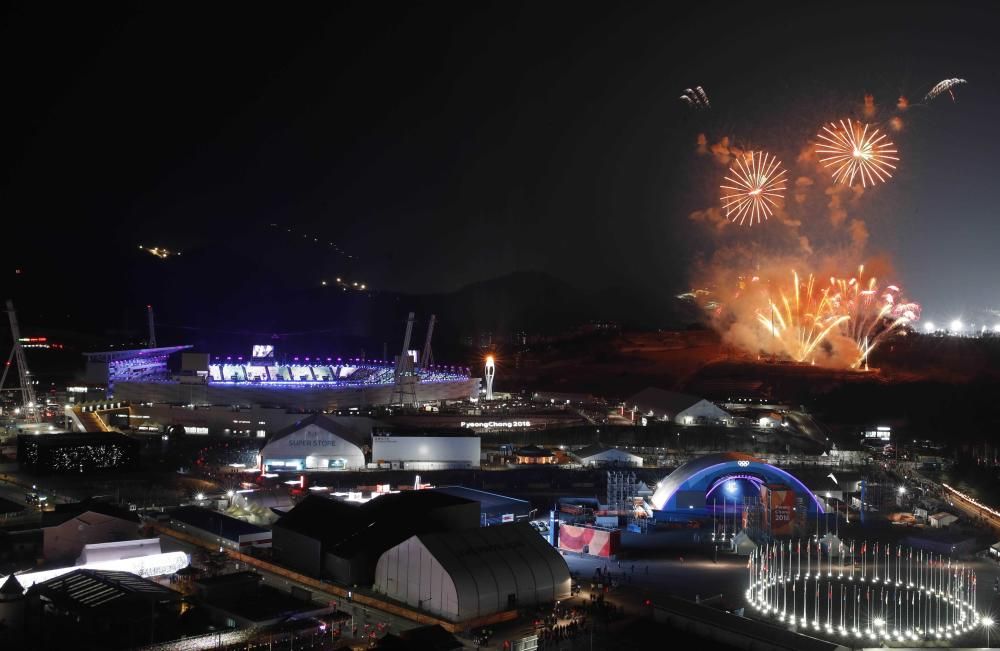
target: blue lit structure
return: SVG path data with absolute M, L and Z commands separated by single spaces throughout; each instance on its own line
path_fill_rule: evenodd
M 825 512 L 822 503 L 801 481 L 788 472 L 749 455 L 731 452 L 703 456 L 684 463 L 657 484 L 657 488 L 651 500 L 657 519 L 670 519 L 671 515 L 703 516 L 709 513 L 712 502 L 741 501 L 743 496 L 758 495 L 760 487 L 765 484 L 780 484 L 789 487 L 802 501 L 811 516 Z

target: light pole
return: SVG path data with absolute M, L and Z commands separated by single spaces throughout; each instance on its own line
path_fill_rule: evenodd
M 987 647 L 990 647 L 990 643 L 989 639 L 990 631 L 994 623 L 993 618 L 987 615 L 980 618 L 979 624 L 986 630 Z

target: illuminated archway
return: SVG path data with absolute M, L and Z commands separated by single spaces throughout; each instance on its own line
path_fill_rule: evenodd
M 795 476 L 777 467 L 749 455 L 730 452 L 698 457 L 683 464 L 658 483 L 651 501 L 653 508 L 662 512 L 704 512 L 708 503 L 709 496 L 728 481 L 747 481 L 758 488 L 764 484 L 782 484 L 791 489 L 802 501 L 810 514 L 824 513 L 824 508 L 819 499 Z

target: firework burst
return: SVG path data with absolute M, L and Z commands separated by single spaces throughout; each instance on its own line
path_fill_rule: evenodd
M 850 317 L 841 328 L 843 334 L 854 341 L 858 351 L 857 358 L 852 365 L 852 369 L 867 366 L 868 357 L 876 347 L 900 328 L 919 319 L 921 309 L 918 304 L 902 300 L 898 285 L 889 285 L 884 291 L 879 289 L 875 277 L 865 278 L 864 265 L 860 265 L 856 276 L 851 278 L 831 278 L 831 305 L 834 310 Z
M 772 338 L 780 341 L 782 346 L 795 361 L 804 362 L 811 359 L 818 346 L 850 320 L 849 316 L 838 312 L 831 300 L 829 288 L 817 289 L 814 276 L 810 274 L 805 282 L 801 282 L 797 271 L 792 271 L 794 285 L 791 291 L 777 290 L 776 295 L 768 295 L 767 309 L 756 312 L 758 323 L 766 328 Z
M 816 151 L 820 156 L 820 161 L 826 168 L 832 168 L 835 181 L 849 185 L 853 185 L 855 178 L 860 178 L 863 188 L 890 179 L 899 159 L 894 145 L 876 128 L 848 119 L 845 124 L 844 120 L 824 126 L 818 137 L 822 141 L 816 145 Z
M 749 226 L 769 218 L 783 196 L 782 192 L 786 189 L 784 176 L 786 172 L 775 157 L 765 152 L 751 152 L 736 158 L 736 162 L 730 169 L 721 188 L 723 195 L 721 199 L 727 217 L 731 222 Z

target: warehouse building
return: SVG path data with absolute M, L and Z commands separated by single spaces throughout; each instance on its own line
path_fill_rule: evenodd
M 556 601 L 570 596 L 571 580 L 565 559 L 526 523 L 511 524 L 463 531 L 414 535 L 385 551 L 379 558 L 375 572 L 374 589 L 388 597 L 451 621 L 461 621 Z
M 530 502 L 524 500 L 461 486 L 445 486 L 429 490 L 477 502 L 480 508 L 480 526 L 484 527 L 513 522 L 529 520 L 533 510 Z
M 480 464 L 481 453 L 479 437 L 464 429 L 450 430 L 436 430 L 432 433 L 375 428 L 372 433 L 372 458 L 375 463 L 390 463 L 392 468 L 419 471 L 478 468 Z
M 260 453 L 262 467 L 265 471 L 340 470 L 365 469 L 366 457 L 370 449 L 370 433 L 375 421 L 362 417 L 331 418 L 320 414 L 313 414 L 277 432 L 268 439 Z
M 668 421 L 683 425 L 717 424 L 726 425 L 732 423 L 732 416 L 727 412 L 708 400 L 692 395 L 649 387 L 626 400 L 623 406 L 623 415 L 630 415 L 636 424 L 646 424 L 651 421 Z
M 79 569 L 36 584 L 27 591 L 26 624 L 28 638 L 34 642 L 32 648 L 47 649 L 121 649 L 139 647 L 167 637 L 181 610 L 182 595 L 157 583 L 126 572 Z
M 617 448 L 611 448 L 599 445 L 592 445 L 572 452 L 583 466 L 590 467 L 612 466 L 623 467 L 642 467 L 643 463 L 642 457 Z
M 169 512 L 171 520 L 177 528 L 212 544 L 240 551 L 246 551 L 252 547 L 271 547 L 272 532 L 267 529 L 227 515 L 221 512 L 195 506 L 183 506 Z
M 478 528 L 480 519 L 479 505 L 473 501 L 434 491 L 422 490 L 382 495 L 363 504 L 358 505 L 313 495 L 307 497 L 275 523 L 272 529 L 274 557 L 280 564 L 313 577 L 331 579 L 347 585 L 371 586 L 374 576 L 375 565 L 384 551 L 417 533 Z

